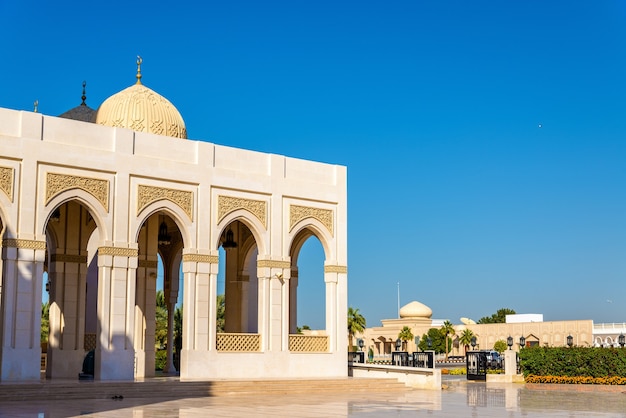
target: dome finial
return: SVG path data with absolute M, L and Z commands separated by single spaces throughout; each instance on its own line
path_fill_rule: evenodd
M 137 83 L 135 84 L 142 84 L 141 81 L 142 76 L 141 73 L 141 68 L 142 60 L 141 56 L 138 55 L 137 58 L 137 64 L 138 68 L 137 69 L 137 73 L 136 77 L 137 79 Z
M 86 81 L 83 81 L 82 86 L 83 86 L 82 97 L 81 95 L 82 101 L 81 106 L 86 106 L 86 89 L 85 91 L 86 85 Z
M 34 113 L 37 113 L 38 111 L 38 107 L 39 103 L 38 100 L 35 100 L 34 103 Z

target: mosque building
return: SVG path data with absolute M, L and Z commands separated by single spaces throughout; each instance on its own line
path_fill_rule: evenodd
M 626 335 L 626 323 L 594 324 L 592 319 L 548 321 L 544 321 L 542 314 L 519 314 L 506 316 L 506 323 L 479 324 L 468 318 L 460 318 L 460 323 L 452 324 L 454 332 L 448 336 L 452 341 L 449 356 L 464 356 L 467 349 L 492 350 L 496 341 L 506 341 L 511 336 L 513 343 L 511 349 L 518 350 L 522 347 L 541 346 L 564 346 L 571 344 L 576 346 L 619 347 L 620 336 Z M 356 333 L 355 337 L 363 340 L 363 351 L 372 353 L 373 359 L 388 360 L 392 352 L 397 351 L 396 344 L 403 328 L 408 326 L 414 339 L 400 343 L 401 351 L 413 352 L 421 350 L 418 346 L 420 340 L 432 328 L 441 329 L 445 321 L 438 319 L 432 319 L 432 309 L 420 302 L 413 301 L 400 308 L 398 318 L 381 320 L 382 326 L 367 327 L 362 333 Z M 467 329 L 475 338 L 473 347 L 462 342 L 461 337 Z
M 180 292 L 183 308 L 180 379 L 339 377 L 347 375 L 347 167 L 234 148 L 188 139 L 183 117 L 167 99 L 142 84 L 141 59 L 137 60 L 136 83 L 105 100 L 96 111 L 86 105 L 85 83 L 81 104 L 57 117 L 31 112 L 0 108 L 0 227 L 2 231 L 0 269 L 0 381 L 40 380 L 41 349 L 40 340 L 42 287 L 49 291 L 49 333 L 45 374 L 48 379 L 77 379 L 87 353 L 94 352 L 93 377 L 98 380 L 131 380 L 155 375 L 155 324 L 157 267 L 161 259 L 164 273 L 164 292 L 168 313 L 167 372 L 173 372 L 173 312 Z M 312 335 L 297 334 L 298 256 L 306 240 L 318 239 L 324 251 L 323 281 L 325 290 L 325 328 Z M 225 332 L 217 332 L 217 267 L 222 257 L 225 267 Z

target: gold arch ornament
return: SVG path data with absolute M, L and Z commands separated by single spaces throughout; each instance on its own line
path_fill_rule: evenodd
M 101 179 L 68 175 L 53 173 L 47 173 L 46 180 L 46 204 L 48 204 L 55 196 L 64 191 L 74 189 L 80 189 L 85 191 L 95 197 L 102 205 L 107 213 L 109 210 L 109 181 Z
M 143 185 L 138 185 L 138 192 L 137 215 L 147 206 L 156 201 L 164 199 L 170 201 L 181 208 L 189 218 L 189 220 L 193 220 L 193 192 L 175 189 Z
M 297 223 L 306 218 L 314 218 L 323 224 L 328 230 L 332 236 L 334 236 L 333 219 L 333 210 L 296 205 L 290 205 L 290 232 Z
M 227 215 L 232 212 L 239 209 L 243 209 L 251 213 L 260 221 L 264 228 L 267 228 L 266 222 L 267 202 L 259 200 L 245 199 L 219 195 L 218 198 L 218 224 Z

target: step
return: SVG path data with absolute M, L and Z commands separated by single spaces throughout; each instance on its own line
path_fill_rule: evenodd
M 405 391 L 410 389 L 396 379 L 376 378 L 338 378 L 336 379 L 295 379 L 245 380 L 190 381 L 151 379 L 140 382 L 68 382 L 48 381 L 37 383 L 0 384 L 0 402 L 13 401 L 68 399 L 109 399 L 120 395 L 126 398 L 180 398 L 269 394 L 344 393 L 362 393 L 390 391 Z

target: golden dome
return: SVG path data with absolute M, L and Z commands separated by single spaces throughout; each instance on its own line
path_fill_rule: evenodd
M 399 313 L 401 318 L 431 318 L 432 314 L 432 310 L 427 306 L 417 301 L 413 301 L 406 305 L 401 308 Z
M 142 60 L 139 56 L 137 62 L 138 68 L 136 84 L 121 91 L 105 100 L 97 110 L 94 121 L 95 123 L 112 127 L 123 127 L 136 131 L 186 139 L 187 134 L 183 118 L 175 107 L 167 99 L 141 84 L 141 66 Z

